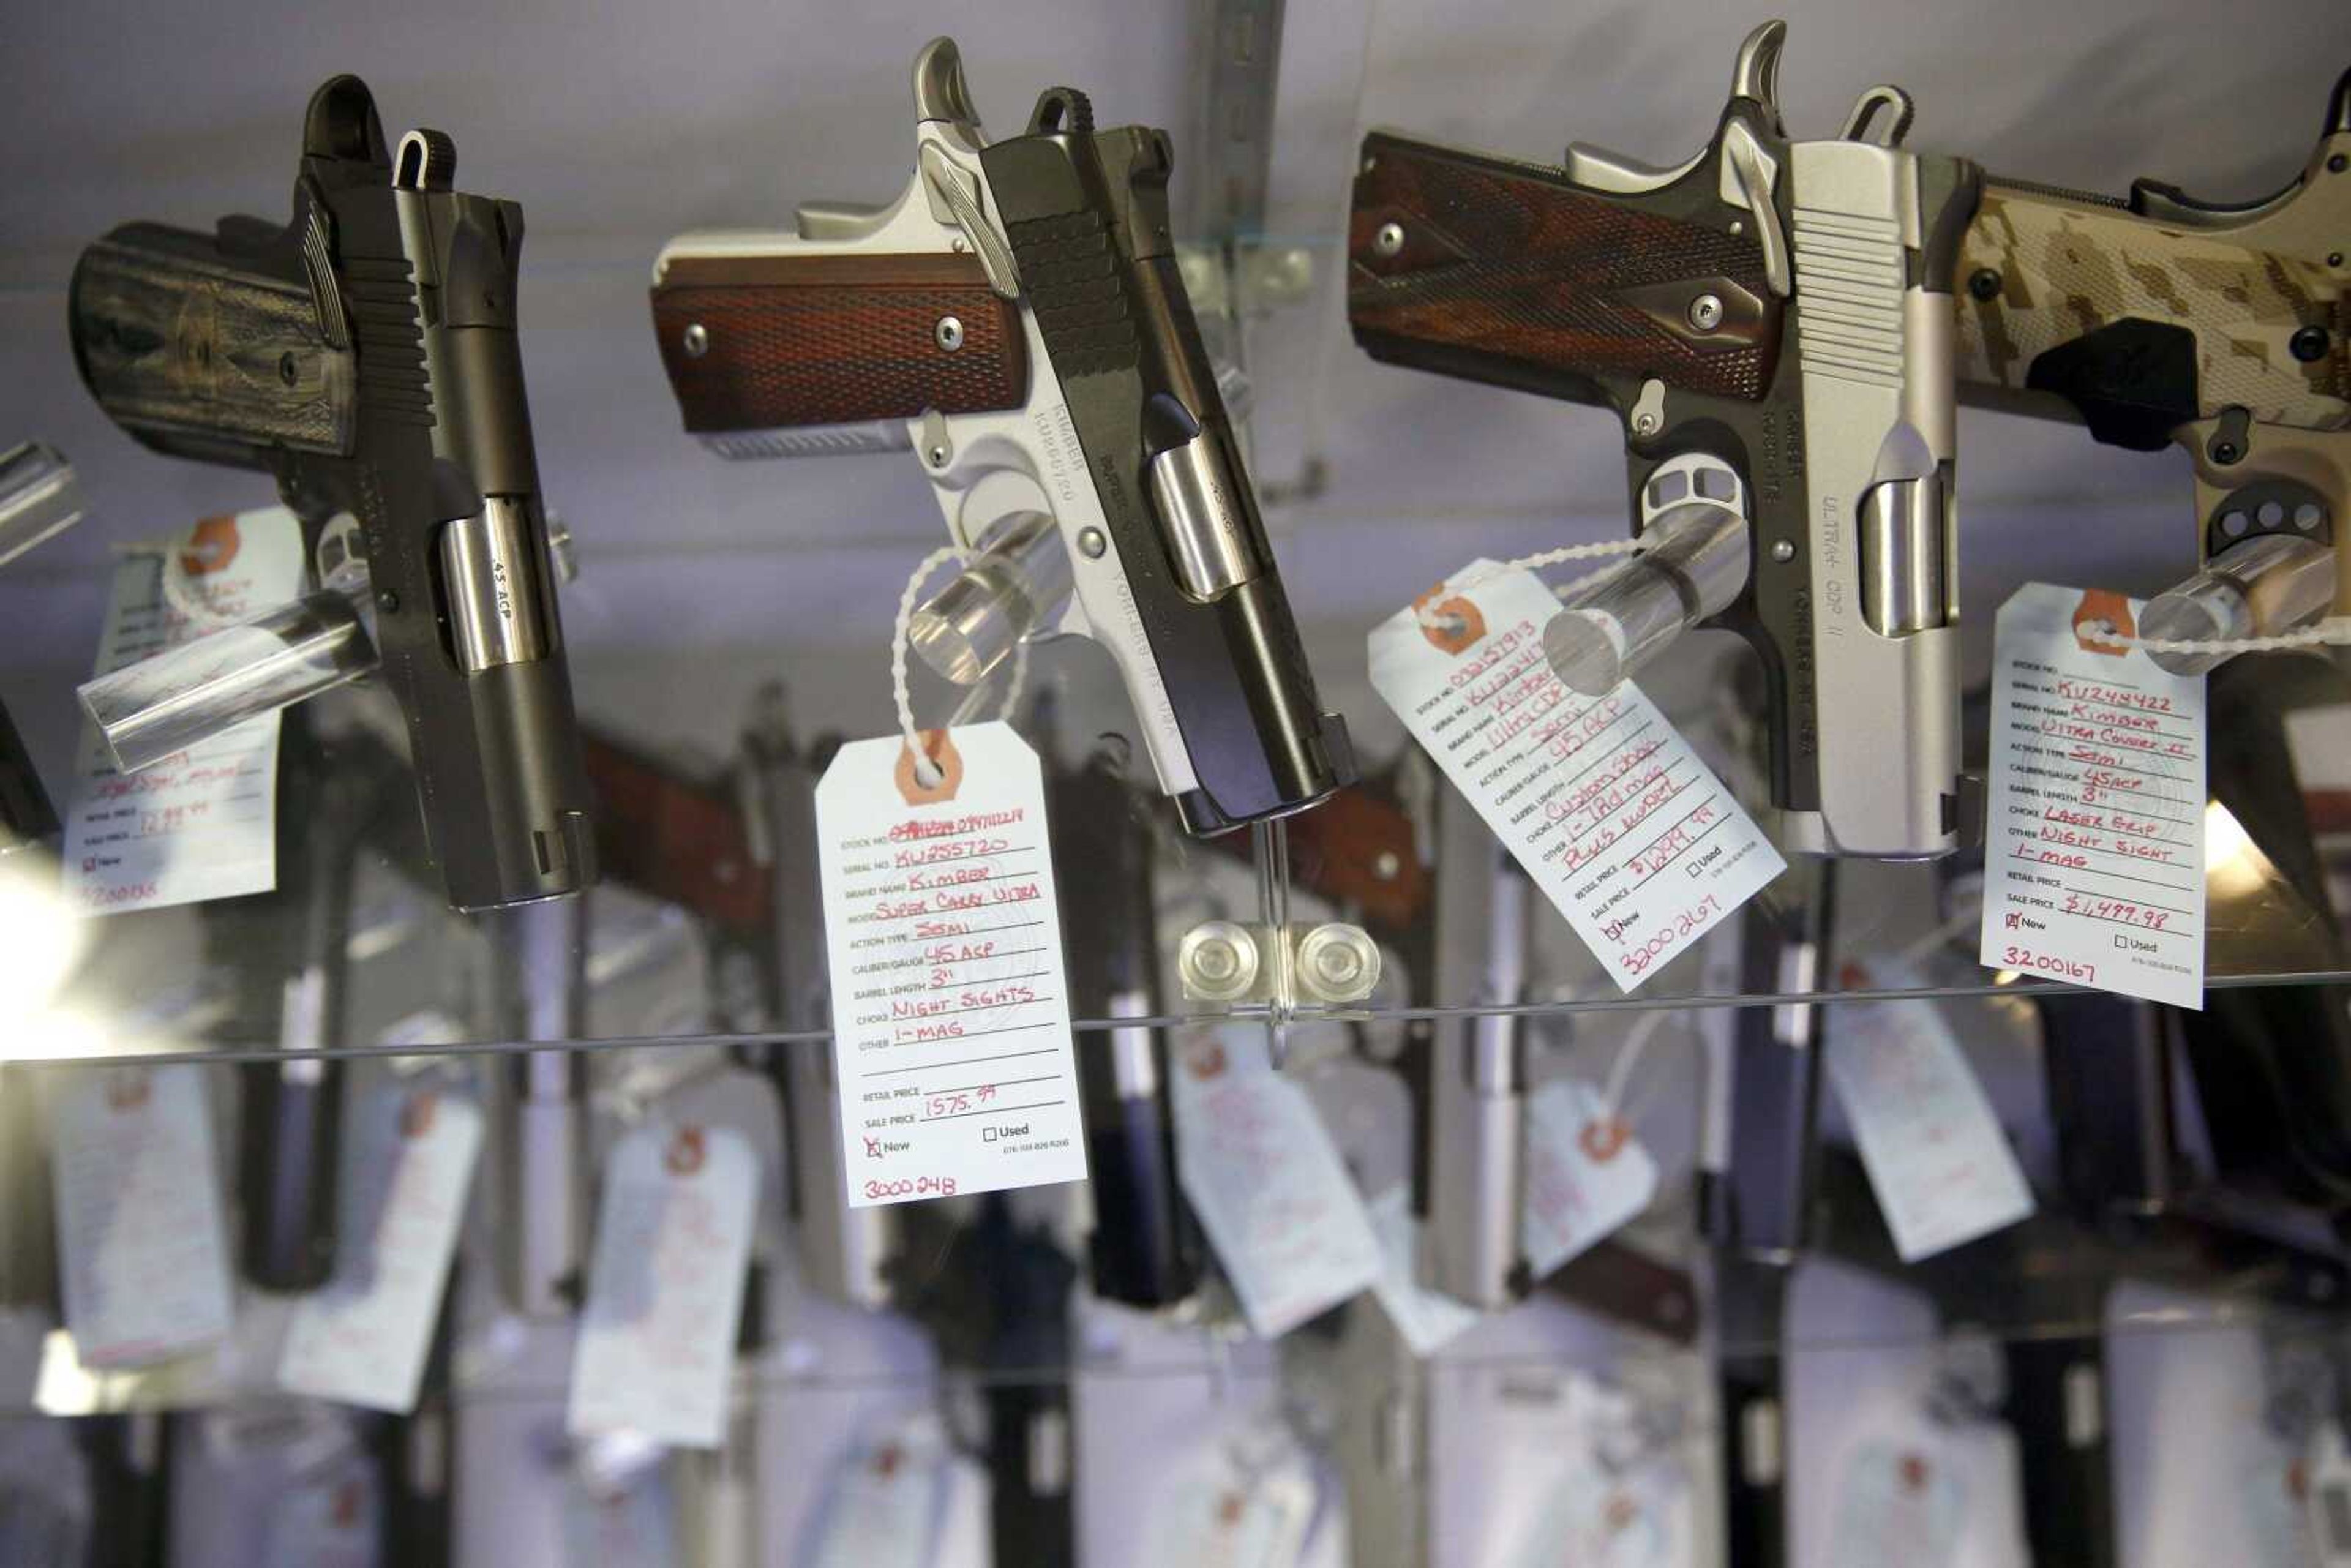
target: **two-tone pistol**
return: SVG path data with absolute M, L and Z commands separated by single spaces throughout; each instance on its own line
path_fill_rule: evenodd
M 2318 142 L 2301 174 L 2272 197 L 2239 205 L 2212 204 L 2143 178 L 2125 200 L 1993 176 L 1961 248 L 1957 375 L 1961 401 L 2008 411 L 2081 420 L 2096 441 L 2139 451 L 2179 444 L 2192 460 L 2198 573 L 2147 603 L 2137 628 L 2142 638 L 2202 641 L 2274 637 L 2307 627 L 2351 605 L 2351 71 L 2333 88 Z M 2148 655 L 2178 674 L 2204 674 L 2230 655 L 2227 650 L 2157 648 Z
M 1835 140 L 1791 141 L 1775 99 L 1784 24 L 1766 23 L 1740 48 L 1729 100 L 1708 145 L 1678 167 L 1660 168 L 1578 144 L 1556 168 L 1467 152 L 1376 131 L 1363 144 L 1351 219 L 1349 312 L 1357 342 L 1377 360 L 1612 408 L 1623 421 L 1641 553 L 1580 585 L 1545 636 L 1552 667 L 1576 690 L 1603 695 L 1689 625 L 1714 624 L 1740 632 L 1761 657 L 1772 715 L 1771 791 L 1790 847 L 1810 852 L 1911 859 L 1949 853 L 1958 843 L 1959 775 L 1951 276 L 1981 178 L 1970 162 L 1903 150 L 1911 106 L 1898 89 L 1869 89 Z
M 316 662 L 379 668 L 402 709 L 431 849 L 458 909 L 507 905 L 574 892 L 594 880 L 587 800 L 519 353 L 515 307 L 523 217 L 517 204 L 455 192 L 454 143 L 438 131 L 410 131 L 392 154 L 365 84 L 343 75 L 322 86 L 309 102 L 290 224 L 233 215 L 210 235 L 149 223 L 123 225 L 84 250 L 70 285 L 71 333 L 81 376 L 110 419 L 162 454 L 268 472 L 303 526 L 321 591 L 250 624 L 268 656 L 214 645 L 116 693 L 131 703 L 109 737 L 120 757 L 131 725 L 154 734 L 204 706 L 204 724 L 287 701 L 266 689 Z M 334 684 L 325 670 L 304 689 Z
M 1194 833 L 1211 833 L 1302 810 L 1354 778 L 1344 721 L 1322 711 L 1253 493 L 1178 271 L 1168 220 L 1169 137 L 1148 127 L 1096 130 L 1089 99 L 1071 88 L 1047 89 L 1022 134 L 991 142 L 983 134 L 951 40 L 928 44 L 914 64 L 915 164 L 910 185 L 889 205 L 802 204 L 792 233 L 691 233 L 671 241 L 656 260 L 651 306 L 661 352 L 688 430 L 730 458 L 912 449 L 930 483 L 967 569 L 914 617 L 911 641 L 927 664 L 960 685 L 977 683 L 1023 637 L 1051 627 L 1092 637 L 1121 671 L 1160 784 Z

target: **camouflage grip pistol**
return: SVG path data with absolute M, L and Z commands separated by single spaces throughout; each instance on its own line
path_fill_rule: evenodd
M 452 904 L 466 910 L 571 894 L 593 880 L 582 773 L 514 314 L 523 216 L 517 204 L 453 190 L 454 146 L 440 131 L 410 131 L 392 157 L 367 87 L 342 75 L 311 98 L 290 224 L 230 216 L 211 235 L 144 222 L 120 226 L 83 252 L 70 287 L 71 333 L 81 376 L 107 414 L 146 445 L 168 455 L 267 472 L 301 519 L 320 582 L 350 589 L 405 719 L 422 810 Z
M 913 449 L 970 567 L 913 620 L 914 650 L 950 680 L 971 685 L 1069 600 L 1060 628 L 1099 641 L 1121 672 L 1160 782 L 1194 833 L 1212 833 L 1306 809 L 1354 777 L 1344 722 L 1322 711 L 1247 474 L 1177 267 L 1168 221 L 1169 138 L 1144 126 L 1096 131 L 1085 95 L 1062 87 L 1045 91 L 1022 135 L 986 141 L 952 41 L 940 38 L 916 59 L 916 165 L 909 187 L 890 205 L 803 204 L 792 233 L 692 233 L 672 240 L 656 260 L 651 306 L 661 353 L 688 430 L 730 458 Z
M 1761 655 L 1772 716 L 1771 789 L 1791 847 L 1808 852 L 1925 859 L 1954 849 L 1959 815 L 1950 276 L 1980 179 L 1972 163 L 1902 150 L 1910 105 L 1897 89 L 1870 89 L 1836 140 L 1790 141 L 1775 99 L 1784 25 L 1771 21 L 1746 39 L 1713 140 L 1679 167 L 1657 168 L 1578 144 L 1557 168 L 1467 152 L 1376 131 L 1363 144 L 1350 227 L 1349 313 L 1357 342 L 1376 360 L 1609 408 L 1623 421 L 1641 552 L 1619 569 L 1585 580 L 1545 634 L 1552 665 L 1573 688 L 1603 695 L 1688 625 L 1715 624 L 1740 633 Z
M 2273 197 L 2236 206 L 2210 204 L 2144 178 L 2125 200 L 1992 177 L 1961 247 L 1957 374 L 1961 401 L 1991 408 L 2081 420 L 2096 441 L 2138 451 L 2181 445 L 2193 464 L 2198 574 L 2149 603 L 2137 628 L 2142 637 L 2209 640 L 2283 635 L 2351 607 L 2351 70 L 2331 93 L 2320 140 L 2301 175 Z M 2149 655 L 2179 674 L 2205 673 L 2227 656 L 2226 650 L 2155 650 Z

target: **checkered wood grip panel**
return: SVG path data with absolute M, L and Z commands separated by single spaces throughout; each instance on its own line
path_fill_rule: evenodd
M 992 294 L 977 261 L 969 257 L 812 256 L 672 261 L 652 295 L 652 309 L 662 357 L 689 433 L 708 434 L 916 417 L 928 408 L 950 414 L 1015 408 L 1026 400 L 1027 353 L 1017 306 Z

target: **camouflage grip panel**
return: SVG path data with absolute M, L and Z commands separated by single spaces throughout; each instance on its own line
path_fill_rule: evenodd
M 1671 192 L 1635 200 L 1591 193 L 1569 184 L 1558 172 L 1376 133 L 1366 139 L 1354 190 L 1349 237 L 1351 323 L 1360 344 L 1376 359 L 1588 402 L 1595 380 L 1657 380 L 1680 392 L 1759 401 L 1771 383 L 1778 354 L 1781 304 L 1769 288 L 1757 240 L 1661 210 L 1686 196 Z M 1712 292 L 1727 307 L 1719 324 L 1702 332 L 1687 317 L 1691 299 Z
M 977 258 L 959 256 L 783 256 L 760 257 L 680 257 L 671 260 L 651 297 L 657 341 L 688 433 L 708 434 L 913 418 L 930 409 L 953 414 L 1017 408 L 1025 399 L 1029 366 L 1017 306 L 992 294 Z
M 2319 263 L 2251 246 L 2223 233 L 2203 234 L 2090 202 L 1989 182 L 1959 260 L 1958 373 L 1964 388 L 2058 391 L 2076 400 L 2121 398 L 2174 424 L 2242 406 L 2255 423 L 2322 431 L 2351 427 L 2351 358 L 2344 347 L 2351 319 L 2345 291 Z M 2289 345 L 2307 327 L 2325 329 L 2329 350 L 2304 361 Z M 2150 429 L 2142 445 L 2160 444 L 2169 431 Z
M 307 279 L 258 269 L 231 255 L 212 236 L 152 223 L 121 225 L 84 251 L 73 274 L 68 304 L 72 339 L 83 378 L 108 415 L 144 443 L 177 454 L 266 468 L 273 445 L 323 454 L 344 454 L 352 443 L 357 387 L 350 351 L 329 345 Z

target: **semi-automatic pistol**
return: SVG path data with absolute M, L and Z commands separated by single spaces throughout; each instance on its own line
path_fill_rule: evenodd
M 356 76 L 329 80 L 309 101 L 290 223 L 229 216 L 210 235 L 149 223 L 122 225 L 85 250 L 73 275 L 69 307 L 75 354 L 84 381 L 110 418 L 158 452 L 273 474 L 284 502 L 300 517 L 319 584 L 348 594 L 312 595 L 303 612 L 360 619 L 402 709 L 432 852 L 460 910 L 506 905 L 576 892 L 593 880 L 587 800 L 517 341 L 516 301 L 523 214 L 515 203 L 456 193 L 450 138 L 420 129 L 389 149 L 370 92 Z
M 2351 605 L 2351 70 L 2333 88 L 2319 141 L 2302 173 L 2272 197 L 2238 205 L 2211 204 L 2144 178 L 2122 199 L 1995 177 L 1986 180 L 1981 206 L 1960 247 L 1957 373 L 1961 401 L 2008 411 L 2081 420 L 2098 442 L 2149 452 L 2178 443 L 2192 460 L 2198 573 L 2147 604 L 2137 629 L 2143 638 L 2213 640 L 2281 635 Z M 2204 674 L 2228 656 L 2224 650 L 2156 650 L 2149 656 L 2177 674 Z
M 1363 143 L 1349 232 L 1351 320 L 1358 343 L 1375 359 L 1613 409 L 1623 421 L 1641 553 L 1580 585 L 1545 636 L 1552 666 L 1575 690 L 1603 695 L 1688 625 L 1715 624 L 1740 632 L 1761 657 L 1772 717 L 1771 795 L 1791 848 L 1819 853 L 1924 859 L 1955 848 L 1959 814 L 1951 277 L 1981 179 L 1972 163 L 1903 150 L 1911 109 L 1898 89 L 1869 89 L 1836 140 L 1791 141 L 1782 126 L 1774 84 L 1786 28 L 1775 20 L 1748 37 L 1713 140 L 1688 162 L 1663 169 L 1577 144 L 1560 167 L 1516 162 L 1374 131 Z
M 1247 473 L 1178 271 L 1168 220 L 1169 137 L 1149 127 L 1096 130 L 1089 99 L 1071 88 L 1048 89 L 1021 135 L 989 142 L 981 131 L 952 40 L 928 44 L 914 67 L 917 152 L 911 183 L 887 206 L 804 204 L 791 233 L 695 233 L 674 239 L 656 259 L 651 305 L 659 347 L 688 431 L 730 458 L 913 449 L 968 566 L 912 620 L 914 651 L 947 678 L 969 685 L 1069 601 L 1058 629 L 1093 637 L 1121 671 L 1160 784 L 1194 833 L 1211 833 L 1304 810 L 1353 779 L 1344 721 L 1322 711 Z

